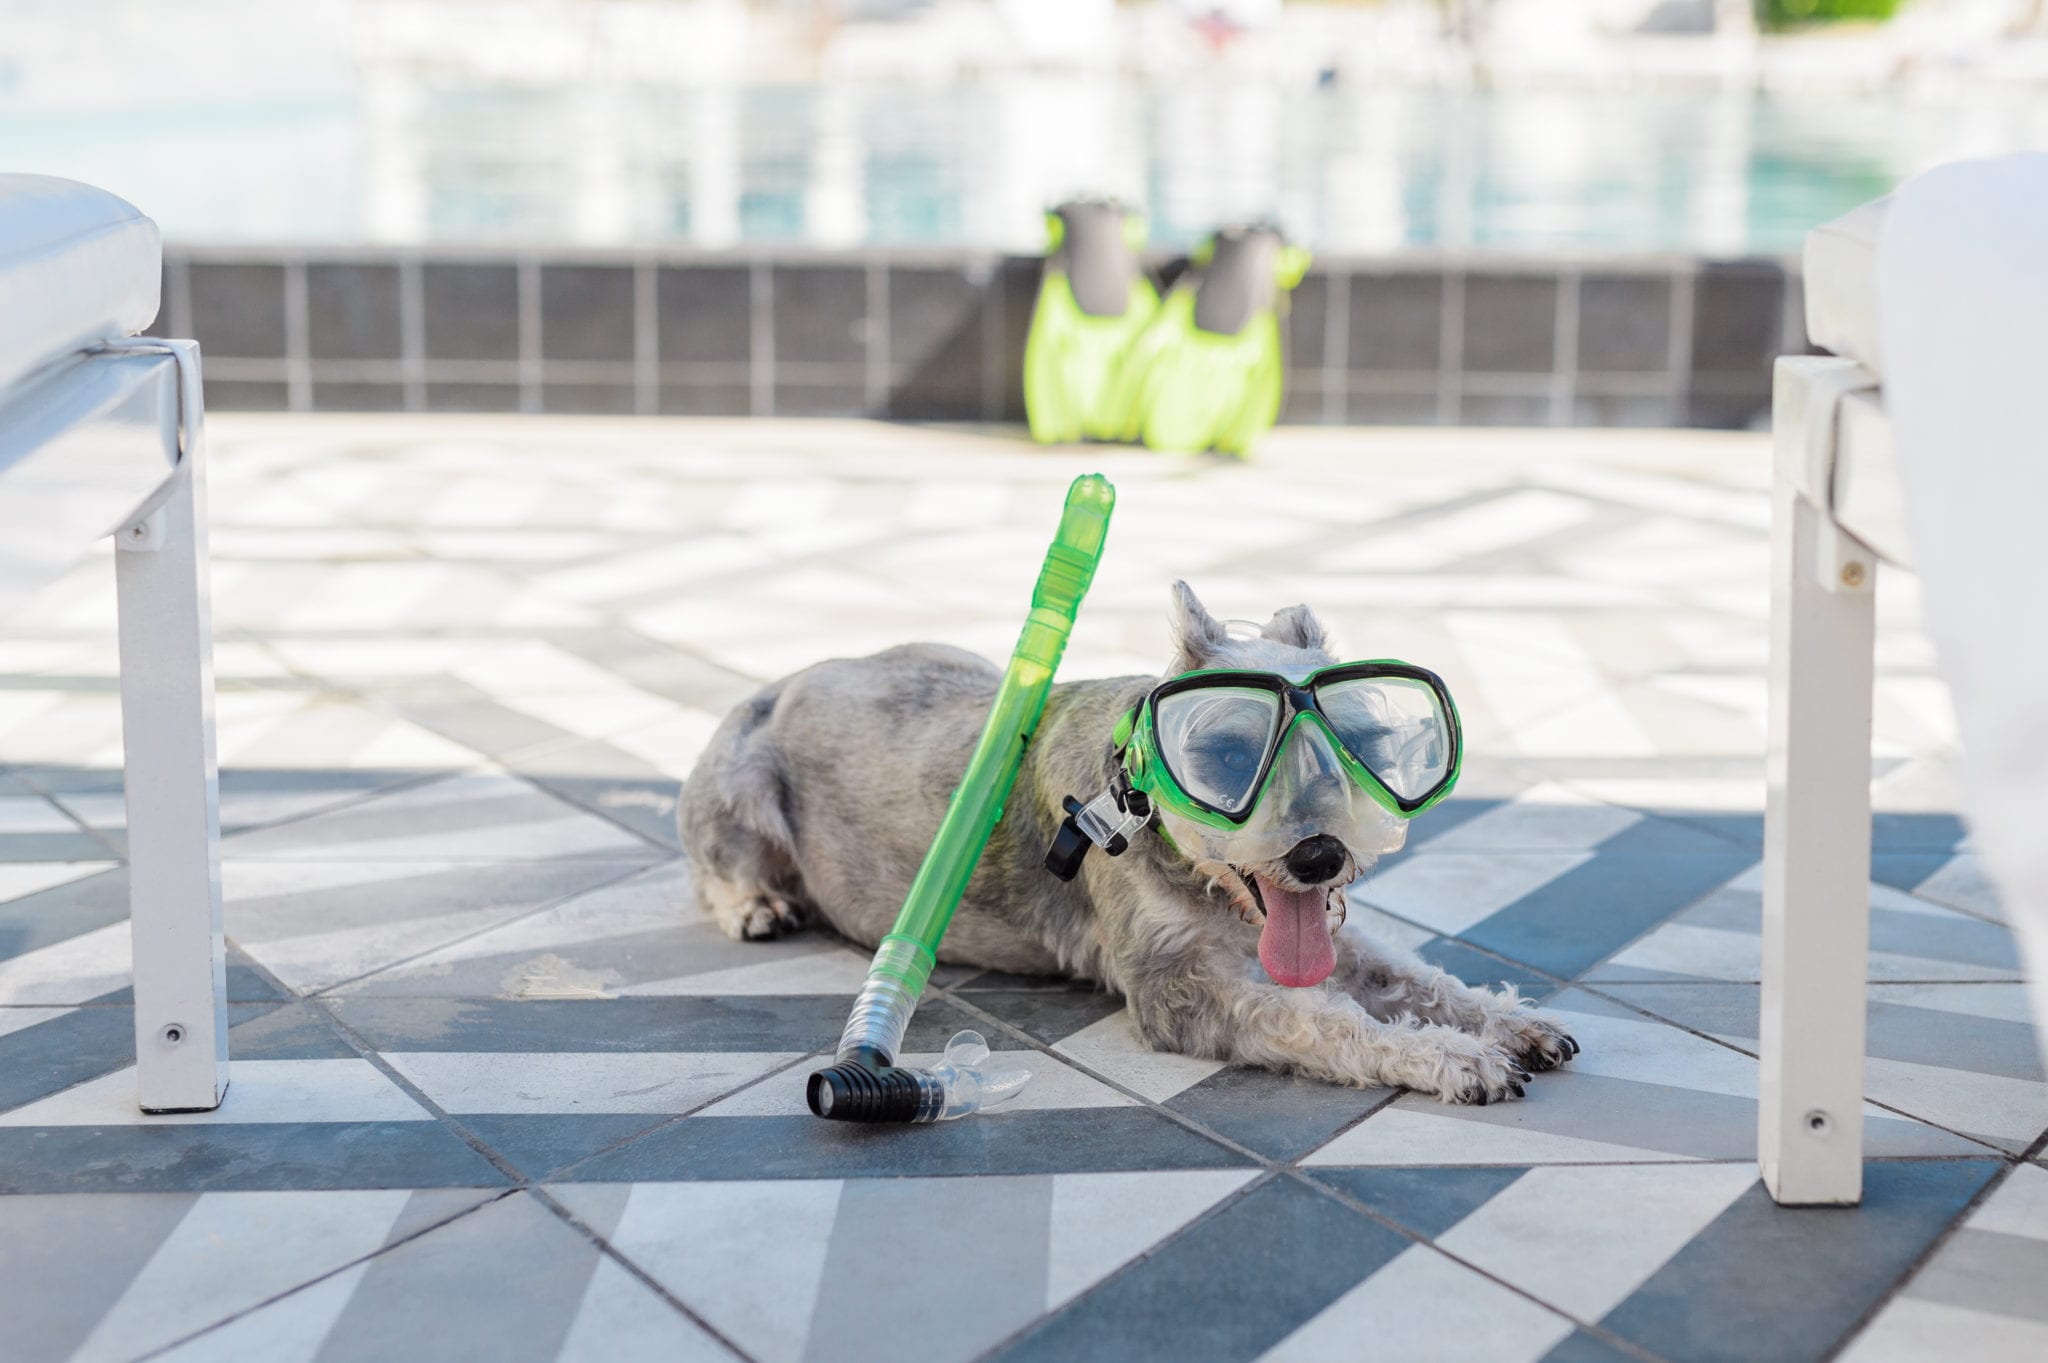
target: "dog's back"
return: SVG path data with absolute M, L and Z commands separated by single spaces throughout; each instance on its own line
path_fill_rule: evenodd
M 737 936 L 767 937 L 796 929 L 816 911 L 857 942 L 872 943 L 886 932 L 964 768 L 999 681 L 1000 672 L 979 656 L 941 644 L 911 644 L 866 657 L 823 662 L 772 684 L 733 710 L 717 730 L 685 787 L 679 824 L 700 902 Z

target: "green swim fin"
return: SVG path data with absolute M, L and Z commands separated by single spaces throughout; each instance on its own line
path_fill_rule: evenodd
M 1143 218 L 1111 201 L 1076 201 L 1062 204 L 1047 214 L 1048 250 L 1024 355 L 1024 396 L 1031 434 L 1040 443 L 1063 443 L 1089 438 L 1119 438 L 1130 414 L 1110 407 L 1124 353 L 1159 310 L 1158 295 L 1136 255 L 1146 236 Z
M 1121 436 L 1161 450 L 1192 451 L 1212 449 L 1243 456 L 1278 417 L 1284 388 L 1285 358 L 1283 324 L 1289 293 L 1300 281 L 1311 259 L 1306 249 L 1288 245 L 1277 228 L 1256 226 L 1222 229 L 1196 249 L 1189 270 L 1168 293 L 1154 319 L 1126 354 L 1113 405 L 1125 415 Z

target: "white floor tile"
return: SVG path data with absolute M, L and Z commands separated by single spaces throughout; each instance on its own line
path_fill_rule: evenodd
M 751 1052 L 576 1052 L 554 1053 L 393 1051 L 383 1057 L 439 1106 L 453 1113 L 550 1114 L 591 1113 L 681 1113 L 800 1058 L 801 1053 Z
M 404 1190 L 215 1192 L 201 1197 L 75 1354 L 70 1363 L 119 1363 L 245 1310 L 378 1250 L 412 1194 Z
M 1422 1360 L 1434 1363 L 1534 1363 L 1574 1330 L 1572 1321 L 1420 1244 L 1406 1250 L 1264 1354 L 1260 1363 L 1356 1363 L 1362 1356 Z
M 230 1086 L 221 1106 L 211 1112 L 144 1114 L 136 1104 L 136 1074 L 131 1066 L 0 1115 L 0 1126 L 199 1125 L 242 1123 L 287 1124 L 431 1120 L 431 1115 L 368 1061 L 360 1059 L 230 1061 Z
M 1057 1042 L 1052 1049 L 1155 1102 L 1163 1102 L 1225 1068 L 1223 1062 L 1152 1050 L 1139 1035 L 1128 1010 L 1120 1010 Z
M 1753 1165 L 1745 1164 L 1550 1166 L 1534 1168 L 1437 1239 L 1442 1249 L 1581 1319 L 1597 1320 L 1621 1302 L 1758 1179 Z

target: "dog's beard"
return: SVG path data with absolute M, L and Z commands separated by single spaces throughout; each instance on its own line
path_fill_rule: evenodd
M 1195 869 L 1211 878 L 1211 884 L 1223 888 L 1244 921 L 1261 927 L 1258 952 L 1261 965 L 1275 982 L 1287 987 L 1310 987 L 1321 983 L 1335 970 L 1334 932 L 1348 913 L 1342 887 L 1356 876 L 1356 860 L 1347 861 L 1346 872 L 1333 884 L 1303 887 L 1276 862 L 1244 867 L 1220 862 L 1199 862 Z

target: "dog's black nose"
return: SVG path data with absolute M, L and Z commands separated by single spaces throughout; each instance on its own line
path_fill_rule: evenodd
M 1344 844 L 1337 838 L 1327 835 L 1318 835 L 1299 842 L 1286 856 L 1285 863 L 1290 874 L 1303 884 L 1313 886 L 1322 884 L 1334 878 L 1343 868 L 1347 858 Z

